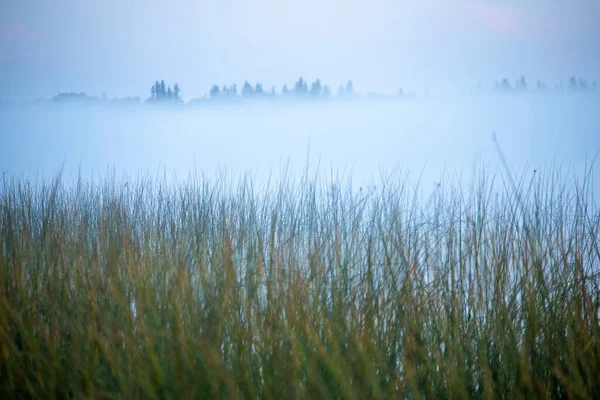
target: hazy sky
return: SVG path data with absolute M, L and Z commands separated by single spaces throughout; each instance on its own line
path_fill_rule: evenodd
M 300 75 L 311 81 L 318 77 L 335 88 L 351 77 L 358 92 L 394 93 L 399 89 L 422 91 L 426 85 L 432 91 L 449 86 L 474 87 L 480 80 L 485 86 L 506 75 L 512 80 L 523 73 L 531 81 L 541 78 L 550 83 L 574 75 L 600 80 L 600 0 L 486 0 L 474 1 L 426 0 L 414 1 L 390 0 L 301 0 L 229 0 L 207 1 L 179 0 L 0 0 L 0 99 L 26 99 L 52 96 L 61 91 L 85 91 L 89 94 L 116 96 L 138 95 L 145 98 L 153 81 L 164 78 L 168 83 L 179 82 L 186 100 L 206 94 L 213 83 L 224 84 L 260 81 L 267 88 L 293 83 Z

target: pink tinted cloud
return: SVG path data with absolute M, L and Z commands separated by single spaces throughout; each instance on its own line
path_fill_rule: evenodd
M 509 7 L 482 3 L 467 3 L 460 6 L 458 11 L 466 23 L 474 24 L 492 31 L 512 35 L 521 35 L 523 31 L 520 20 L 520 15 L 518 11 Z
M 523 30 L 519 20 L 520 20 L 519 14 L 514 10 L 504 7 L 485 5 L 481 4 L 471 8 L 472 12 L 475 17 L 480 19 L 482 23 L 492 30 L 497 32 L 518 35 L 522 34 Z
M 500 5 L 481 3 L 464 3 L 458 10 L 464 22 L 472 24 L 489 31 L 520 38 L 521 39 L 535 39 L 543 36 L 544 32 L 555 27 L 553 21 L 540 13 L 527 12 L 525 9 Z

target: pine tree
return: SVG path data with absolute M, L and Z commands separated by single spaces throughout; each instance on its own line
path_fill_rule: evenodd
M 211 88 L 209 95 L 210 98 L 216 98 L 220 97 L 221 93 L 221 91 L 218 85 L 213 85 Z
M 320 97 L 322 93 L 322 87 L 319 79 L 317 79 L 311 86 L 310 95 L 313 97 Z
M 178 103 L 181 102 L 181 89 L 177 82 L 176 84 L 175 82 L 173 89 L 173 92 L 174 102 Z
M 577 80 L 574 76 L 570 78 L 569 83 L 569 88 L 572 90 L 577 90 Z
M 307 95 L 308 91 L 308 86 L 306 82 L 304 81 L 302 77 L 300 77 L 298 81 L 297 81 L 295 85 L 294 90 L 295 95 L 301 97 Z
M 351 96 L 354 94 L 353 84 L 352 80 L 349 80 L 346 85 L 346 90 L 345 88 L 346 95 L 350 97 Z
M 157 80 L 155 83 L 155 101 L 157 101 L 161 99 L 161 89 L 160 82 Z
M 247 97 L 255 95 L 254 94 L 254 90 L 252 86 L 246 81 L 243 86 L 241 94 L 243 97 Z
M 164 80 L 161 80 L 160 85 L 160 93 L 159 98 L 160 100 L 164 100 L 166 96 L 166 89 Z
M 520 80 L 519 81 L 518 88 L 523 91 L 527 90 L 527 84 L 526 80 L 524 76 L 521 76 Z

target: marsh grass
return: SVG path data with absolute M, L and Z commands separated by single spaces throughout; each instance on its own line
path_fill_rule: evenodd
M 590 173 L 579 183 L 551 166 L 544 172 L 524 173 L 513 188 L 501 175 L 480 174 L 470 185 L 449 177 L 423 201 L 401 173 L 387 175 L 375 186 L 358 190 L 349 180 L 310 178 L 295 182 L 289 179 L 258 190 L 251 179 L 194 178 L 182 183 L 153 182 L 149 180 L 64 183 L 59 176 L 51 182 L 4 176 L 0 189 L 0 398 L 287 398 L 591 398 L 600 395 L 599 252 L 600 214 L 592 196 Z

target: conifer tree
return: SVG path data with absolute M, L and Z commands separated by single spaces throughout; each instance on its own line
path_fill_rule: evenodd
M 242 89 L 241 95 L 244 97 L 249 97 L 254 95 L 254 90 L 252 86 L 246 81 Z
M 177 82 L 174 85 L 173 90 L 173 94 L 174 102 L 178 103 L 181 102 L 181 89 Z
M 310 95 L 313 97 L 320 97 L 322 94 L 322 87 L 319 79 L 317 79 L 311 86 Z

